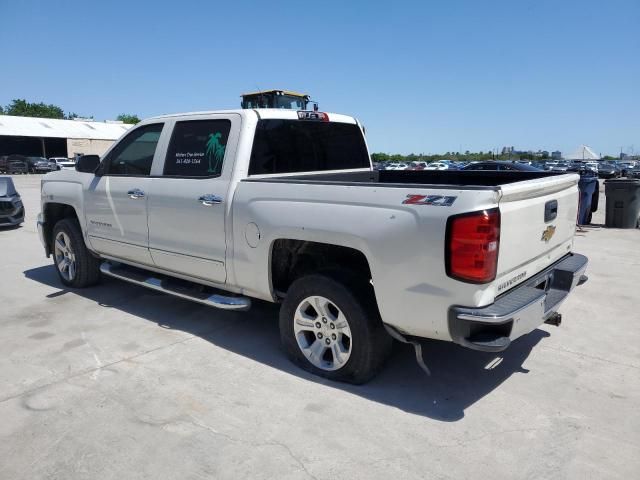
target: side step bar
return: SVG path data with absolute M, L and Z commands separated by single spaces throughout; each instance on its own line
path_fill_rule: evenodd
M 139 285 L 147 288 L 220 309 L 236 311 L 247 311 L 251 306 L 251 301 L 249 298 L 240 296 L 227 296 L 206 291 L 207 287 L 198 284 L 194 284 L 180 281 L 172 283 L 170 277 L 166 277 L 162 275 L 127 266 L 117 266 L 107 262 L 103 262 L 100 267 L 101 272 L 105 275 Z

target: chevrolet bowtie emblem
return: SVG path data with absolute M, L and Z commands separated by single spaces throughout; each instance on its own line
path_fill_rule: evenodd
M 549 225 L 543 232 L 541 237 L 541 241 L 549 242 L 549 241 L 553 236 L 555 233 L 556 227 L 552 225 Z

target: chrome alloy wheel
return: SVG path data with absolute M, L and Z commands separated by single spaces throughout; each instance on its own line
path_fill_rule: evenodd
M 72 281 L 74 279 L 76 271 L 76 262 L 75 255 L 71 247 L 71 242 L 69 237 L 65 232 L 61 231 L 55 236 L 54 249 L 54 255 L 57 268 L 63 278 L 68 281 Z
M 297 343 L 301 351 L 310 362 L 316 367 L 326 371 L 338 370 L 346 364 L 352 351 L 352 336 L 347 318 L 334 303 L 322 296 L 311 296 L 304 299 L 297 307 L 294 319 L 294 332 Z

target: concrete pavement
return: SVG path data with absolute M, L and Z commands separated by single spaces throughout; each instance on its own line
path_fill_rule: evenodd
M 546 325 L 516 342 L 500 357 L 465 350 L 450 344 L 429 342 L 424 356 L 434 375 L 427 378 L 416 365 L 412 350 L 398 344 L 382 375 L 363 387 L 336 384 L 310 376 L 289 363 L 279 348 L 277 308 L 260 302 L 250 313 L 222 312 L 110 279 L 91 289 L 72 291 L 62 287 L 36 236 L 35 217 L 39 209 L 39 176 L 17 176 L 14 180 L 27 208 L 27 222 L 20 228 L 0 231 L 0 479 L 119 479 L 170 478 L 263 479 L 574 478 L 636 478 L 640 465 L 640 249 L 640 231 L 590 227 L 577 235 L 575 250 L 590 257 L 589 282 L 577 289 L 562 308 L 563 324 L 558 328 Z M 593 222 L 603 224 L 604 202 Z

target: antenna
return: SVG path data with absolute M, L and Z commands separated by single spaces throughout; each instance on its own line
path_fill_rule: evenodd
M 256 84 L 256 88 L 259 94 L 260 102 L 263 102 L 263 94 L 259 86 L 257 85 Z M 259 107 L 262 107 L 262 105 L 259 105 Z

